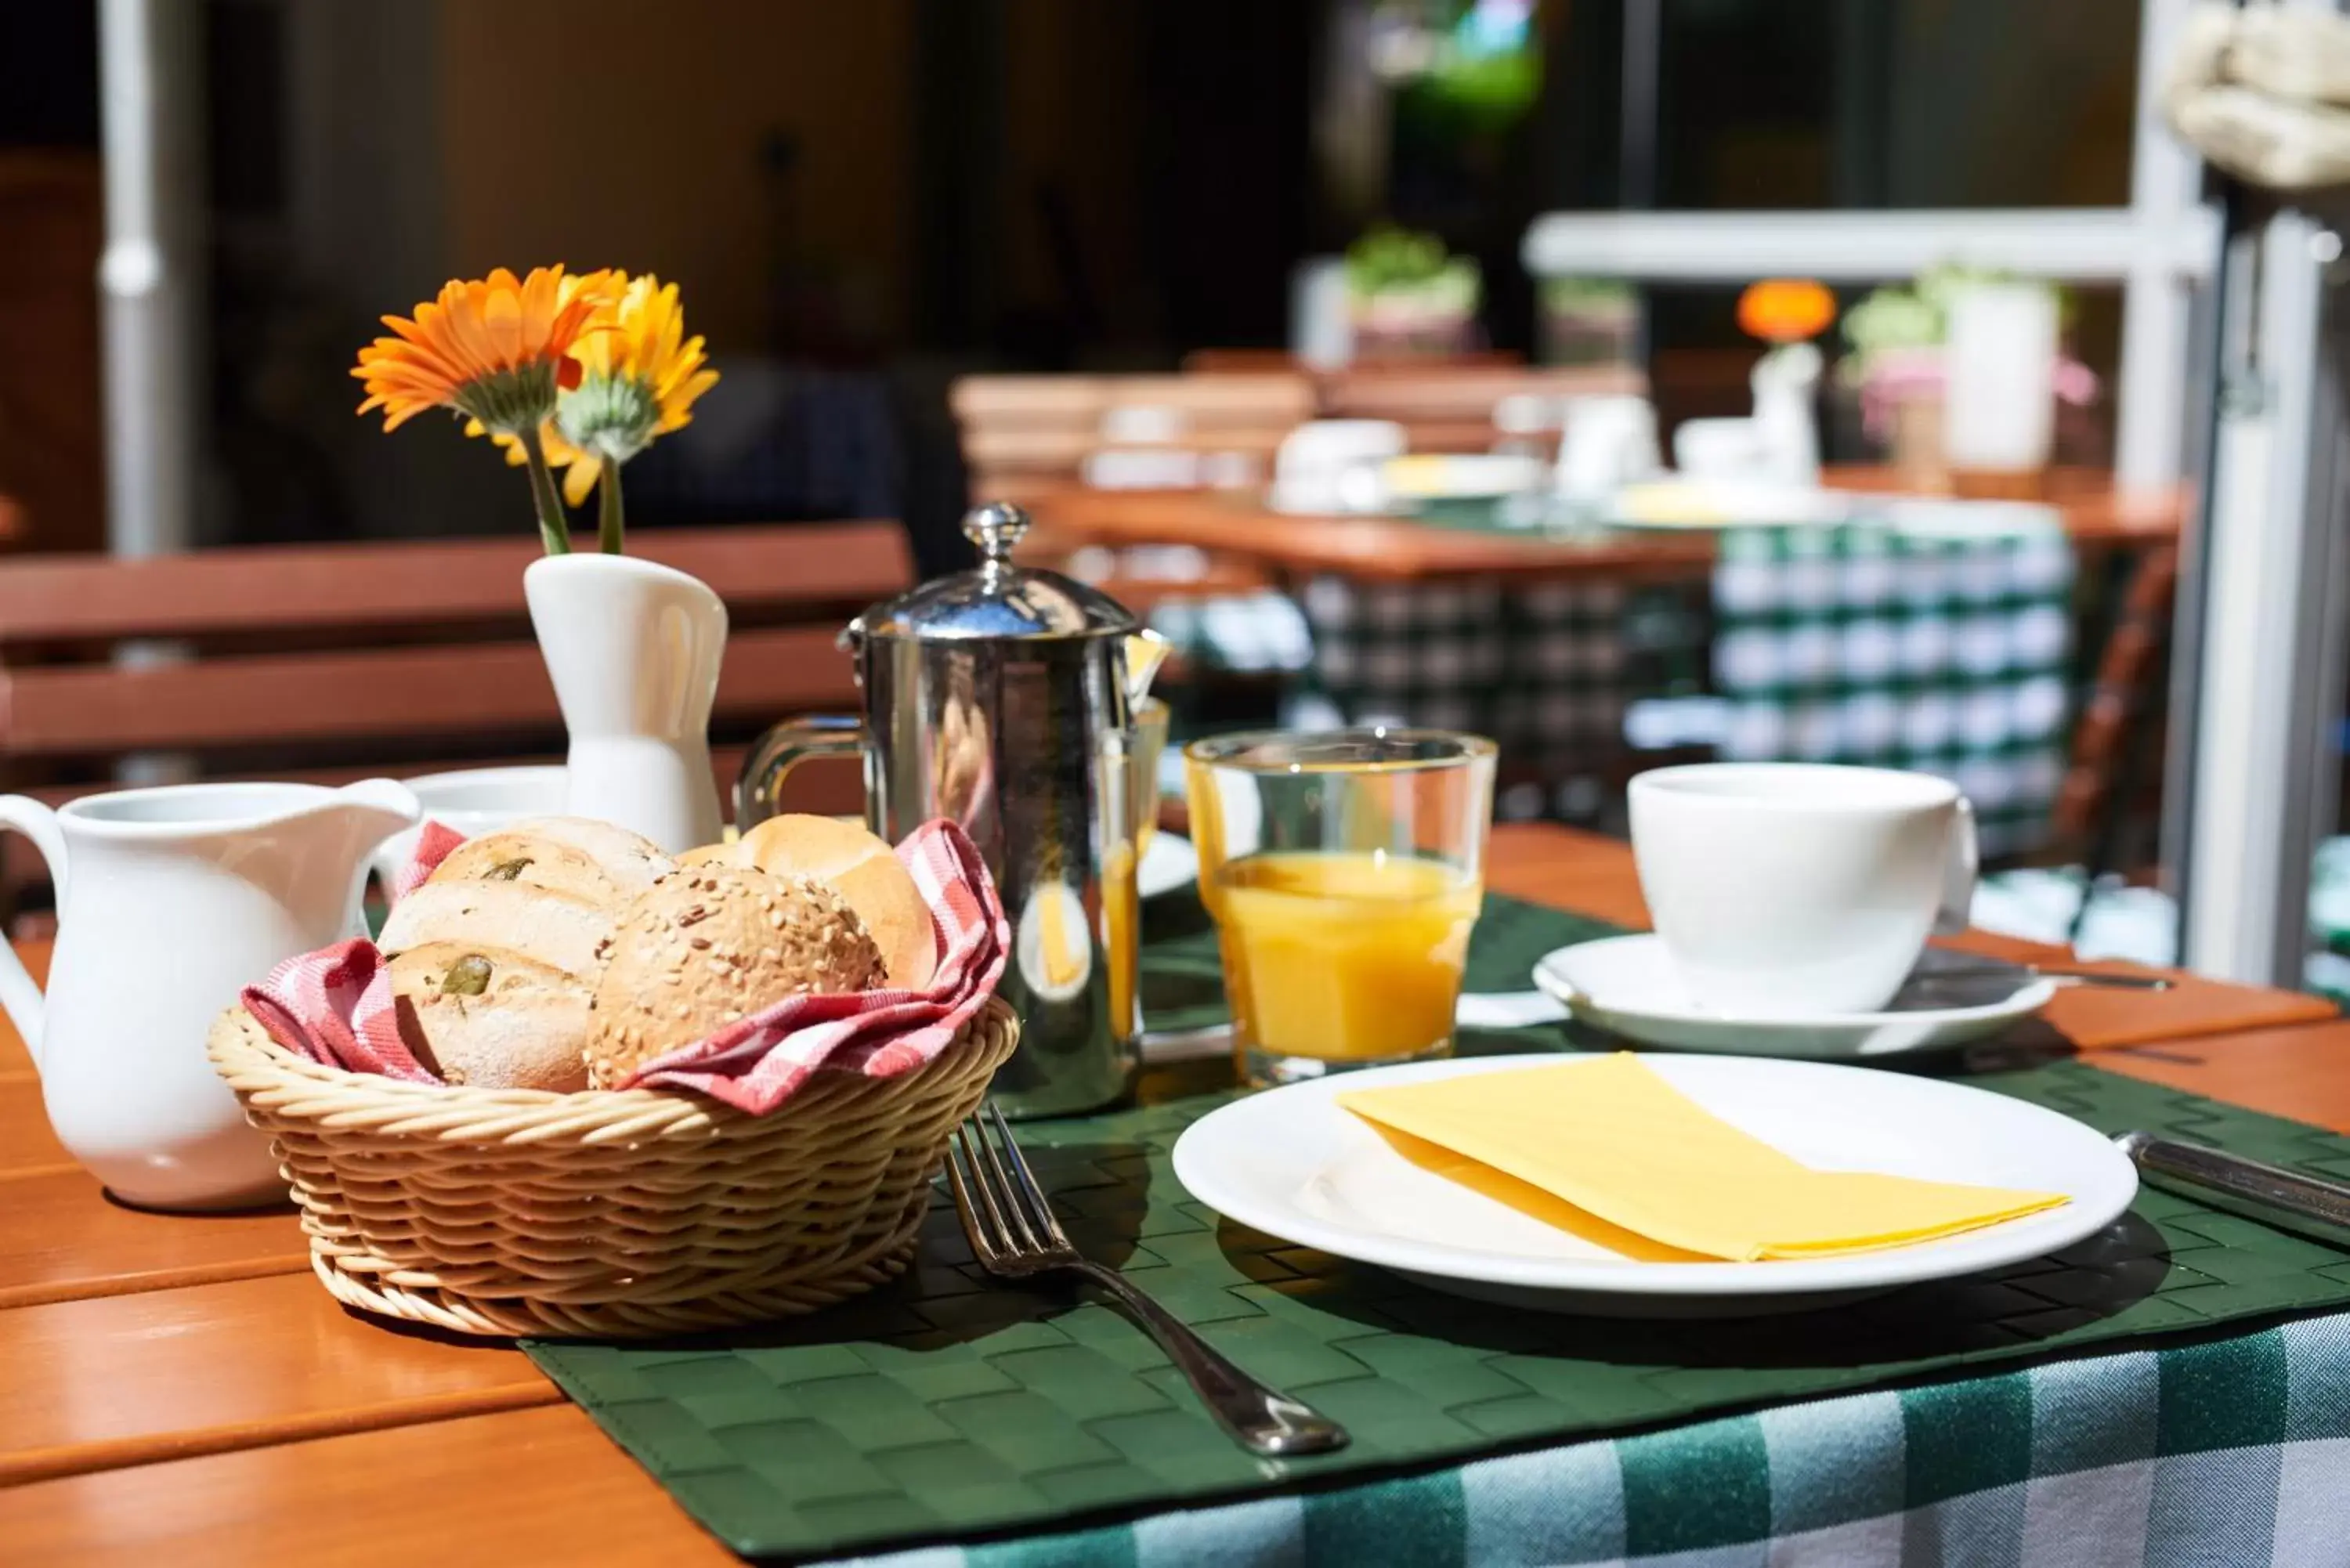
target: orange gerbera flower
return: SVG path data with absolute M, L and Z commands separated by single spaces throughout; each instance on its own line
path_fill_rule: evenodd
M 1751 336 L 1773 343 L 1795 342 L 1815 337 L 1833 322 L 1836 309 L 1833 295 L 1822 285 L 1813 280 L 1773 279 L 1754 283 L 1742 293 L 1738 304 L 1738 325 Z
M 577 385 L 582 369 L 570 351 L 597 308 L 610 302 L 617 289 L 608 272 L 567 276 L 560 265 L 533 269 L 524 280 L 499 267 L 484 280 L 450 280 L 434 301 L 419 305 L 413 318 L 382 317 L 395 336 L 379 338 L 361 351 L 351 375 L 363 380 L 369 396 L 358 411 L 384 409 L 387 431 L 433 407 L 459 409 L 494 432 L 515 434 L 535 429 L 554 412 L 558 388 Z
M 582 377 L 565 385 L 556 413 L 539 428 L 539 446 L 550 466 L 565 469 L 563 493 L 569 505 L 580 505 L 602 480 L 603 535 L 613 548 L 621 524 L 617 469 L 657 439 L 691 422 L 692 406 L 720 378 L 707 367 L 703 337 L 686 336 L 679 288 L 649 273 L 630 277 L 616 273 L 608 275 L 614 292 L 608 302 L 598 307 L 577 346 Z M 491 431 L 479 419 L 467 425 L 467 435 L 490 434 L 515 465 L 526 461 L 524 441 L 515 436 Z

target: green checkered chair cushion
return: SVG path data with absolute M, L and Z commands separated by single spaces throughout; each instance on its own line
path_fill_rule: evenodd
M 1505 766 L 1533 774 L 1552 787 L 1596 773 L 1619 748 L 1627 691 L 1623 622 L 1627 595 L 1620 586 L 1551 583 L 1510 588 L 1495 583 L 1374 585 L 1327 575 L 1307 582 L 1300 600 L 1315 646 L 1311 687 L 1342 722 L 1389 722 L 1485 732 L 1500 743 Z
M 2025 527 L 1971 536 L 1923 535 L 1862 526 L 1736 530 L 1724 535 L 1713 579 L 1713 685 L 1729 704 L 1720 750 L 1725 760 L 1814 760 L 1919 770 L 1952 778 L 1973 802 L 1986 854 L 2019 853 L 2043 843 L 2063 774 L 2068 727 L 2074 554 L 2059 527 Z
M 1299 599 L 1315 642 L 1311 683 L 1347 723 L 1390 723 L 1490 732 L 1493 726 L 1495 690 L 1503 671 L 1507 643 L 1499 587 L 1489 584 L 1372 584 L 1326 575 L 1308 580 Z

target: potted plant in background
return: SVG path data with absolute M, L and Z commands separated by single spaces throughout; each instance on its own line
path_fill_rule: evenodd
M 1858 396 L 1863 432 L 1882 444 L 1906 486 L 1927 491 L 1947 491 L 1951 480 L 1943 447 L 1946 346 L 1951 301 L 1960 293 L 1981 284 L 2015 282 L 2004 274 L 1947 265 L 1926 271 L 1908 285 L 1877 288 L 1845 314 L 1842 327 L 1848 350 L 1838 368 L 1838 379 Z M 2094 373 L 2068 356 L 2062 356 L 2054 369 L 2054 390 L 2059 401 L 2080 409 L 2095 401 L 2099 385 Z M 2059 292 L 2060 318 L 2068 303 Z
M 384 410 L 387 431 L 430 409 L 445 408 L 505 449 L 509 462 L 526 470 L 546 556 L 525 570 L 525 600 L 568 732 L 568 810 L 629 826 L 672 852 L 719 838 L 721 820 L 706 733 L 726 638 L 726 610 L 714 592 L 687 573 L 625 556 L 620 467 L 661 434 L 688 423 L 692 404 L 715 381 L 699 337 L 686 337 L 677 286 L 608 270 L 573 275 L 559 265 L 451 282 L 410 317 L 383 317 L 391 333 L 362 349 L 353 372 L 369 392 L 359 411 Z M 591 489 L 599 494 L 598 551 L 573 552 L 566 504 L 583 504 Z
M 1347 249 L 1345 265 L 1357 358 L 1433 357 L 1473 349 L 1482 277 L 1473 259 L 1450 255 L 1438 236 L 1384 226 L 1368 231 Z
M 1562 366 L 1632 365 L 1638 364 L 1638 295 L 1629 284 L 1620 279 L 1582 276 L 1552 276 L 1541 280 L 1539 296 L 1544 363 Z

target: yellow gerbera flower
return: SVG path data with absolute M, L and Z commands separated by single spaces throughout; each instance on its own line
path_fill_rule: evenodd
M 607 462 L 624 463 L 656 438 L 690 423 L 692 405 L 719 378 L 707 367 L 702 337 L 686 337 L 678 287 L 649 274 L 628 279 L 617 303 L 594 319 L 607 327 L 580 343 L 581 382 L 560 400 L 555 421 L 562 443 L 570 452 L 564 489 L 574 505 L 585 498 Z
M 384 409 L 387 431 L 435 406 L 458 409 L 492 431 L 512 435 L 534 429 L 554 412 L 558 389 L 578 385 L 583 368 L 572 353 L 596 309 L 610 302 L 617 282 L 608 272 L 570 276 L 560 266 L 535 268 L 521 281 L 508 269 L 494 269 L 485 280 L 450 280 L 434 300 L 418 306 L 413 318 L 382 317 L 395 336 L 379 338 L 361 351 L 351 375 L 361 379 L 369 395 L 358 411 Z

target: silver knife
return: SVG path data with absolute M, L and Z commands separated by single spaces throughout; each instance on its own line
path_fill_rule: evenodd
M 2182 1184 L 2266 1210 L 2279 1210 L 2326 1227 L 2329 1241 L 2350 1235 L 2350 1186 L 2204 1147 L 2176 1142 L 2135 1130 L 2117 1135 L 2114 1140 L 2142 1172 L 2167 1184 Z

